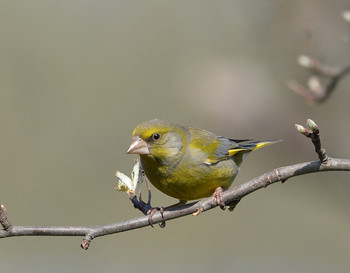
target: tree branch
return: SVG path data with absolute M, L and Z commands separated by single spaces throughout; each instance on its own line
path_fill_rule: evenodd
M 304 67 L 310 70 L 314 75 L 309 78 L 308 83 L 308 88 L 302 85 L 295 81 L 290 81 L 288 84 L 289 88 L 305 99 L 309 104 L 314 104 L 319 103 L 325 101 L 336 87 L 339 81 L 350 72 L 350 64 L 343 67 L 334 67 L 324 64 L 320 62 L 316 59 L 305 55 L 301 55 L 298 59 L 299 64 Z M 350 12 L 346 10 L 343 14 L 343 19 L 348 22 L 350 22 Z M 307 38 L 310 39 L 310 28 L 308 28 L 307 34 Z M 319 76 L 323 78 L 323 85 L 319 77 Z
M 223 197 L 225 204 L 237 203 L 245 196 L 279 181 L 283 182 L 292 177 L 316 172 L 331 171 L 350 171 L 350 159 L 338 159 L 327 156 L 325 151 L 321 146 L 318 126 L 310 120 L 308 121 L 309 130 L 299 125 L 296 126 L 298 131 L 311 138 L 317 153 L 321 160 L 306 162 L 274 169 L 247 182 L 224 192 Z M 91 240 L 97 237 L 123 232 L 139 228 L 145 227 L 150 225 L 148 216 L 144 216 L 137 218 L 109 224 L 92 226 L 21 226 L 11 225 L 7 215 L 5 207 L 1 205 L 0 212 L 0 222 L 4 229 L 0 231 L 0 238 L 19 236 L 85 236 L 81 245 L 82 249 L 88 249 Z M 158 212 L 153 215 L 152 219 L 153 223 L 159 223 L 166 220 L 170 220 L 198 212 L 199 210 L 203 212 L 211 209 L 217 206 L 212 204 L 211 198 L 207 198 L 202 200 L 179 207 L 167 210 L 162 213 Z M 322 151 L 320 155 L 319 151 Z
M 350 64 L 342 68 L 334 67 L 329 66 L 321 63 L 316 59 L 304 55 L 299 57 L 298 61 L 300 65 L 310 70 L 314 75 L 310 77 L 308 83 L 308 88 L 302 85 L 295 81 L 292 81 L 288 83 L 289 88 L 305 99 L 308 103 L 313 104 L 319 103 L 325 101 L 329 96 L 335 88 L 340 80 L 350 72 Z M 320 76 L 326 79 L 326 81 L 323 85 L 320 80 L 316 75 Z

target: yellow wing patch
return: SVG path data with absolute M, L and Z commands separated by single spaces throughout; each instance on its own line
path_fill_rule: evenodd
M 247 149 L 241 148 L 234 148 L 236 149 L 232 149 L 228 151 L 229 156 L 231 157 L 235 155 L 237 153 L 243 151 L 249 151 Z

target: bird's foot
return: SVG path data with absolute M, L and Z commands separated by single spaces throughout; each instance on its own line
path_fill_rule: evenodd
M 217 187 L 212 195 L 212 199 L 211 202 L 212 206 L 214 206 L 218 205 L 223 210 L 225 210 L 225 203 L 223 201 L 223 189 L 221 187 Z
M 152 218 L 154 214 L 158 211 L 161 213 L 162 219 L 164 219 L 163 214 L 165 209 L 157 207 L 152 207 L 151 204 L 151 190 L 149 185 L 146 179 L 146 183 L 148 192 L 148 201 L 146 202 L 143 201 L 141 195 L 141 190 L 139 193 L 139 197 L 138 197 L 134 194 L 130 195 L 130 199 L 133 204 L 135 208 L 139 209 L 144 215 L 149 215 L 149 219 L 148 220 L 149 224 L 153 227 L 153 222 Z M 164 220 L 161 222 L 159 222 L 159 226 L 163 229 L 166 225 Z
M 154 207 L 156 208 L 151 208 L 147 213 L 149 216 L 148 221 L 151 227 L 153 227 L 153 222 L 152 218 L 155 213 L 159 211 L 162 217 L 162 220 L 164 221 L 159 222 L 159 226 L 162 228 L 164 228 L 166 224 L 166 222 L 164 220 L 164 211 L 163 207 Z

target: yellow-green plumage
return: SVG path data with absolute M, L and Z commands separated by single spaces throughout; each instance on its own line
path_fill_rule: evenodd
M 246 142 L 243 143 L 239 140 L 233 140 L 217 136 L 207 131 L 200 129 L 188 127 L 162 120 L 156 119 L 142 123 L 136 127 L 133 133 L 134 142 L 127 152 L 140 154 L 141 164 L 147 177 L 154 186 L 164 193 L 180 200 L 191 200 L 198 199 L 212 195 L 217 187 L 228 189 L 231 185 L 238 172 L 238 168 L 245 156 L 250 152 L 278 141 Z M 137 144 L 140 148 L 142 145 L 142 151 L 131 147 Z

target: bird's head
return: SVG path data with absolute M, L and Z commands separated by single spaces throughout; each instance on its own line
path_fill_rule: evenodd
M 138 125 L 133 132 L 131 145 L 127 151 L 128 154 L 138 154 L 142 157 L 152 157 L 156 159 L 174 159 L 183 153 L 183 148 L 186 144 L 187 140 L 186 133 L 186 128 L 180 125 L 163 120 L 155 119 L 148 121 L 144 122 Z

